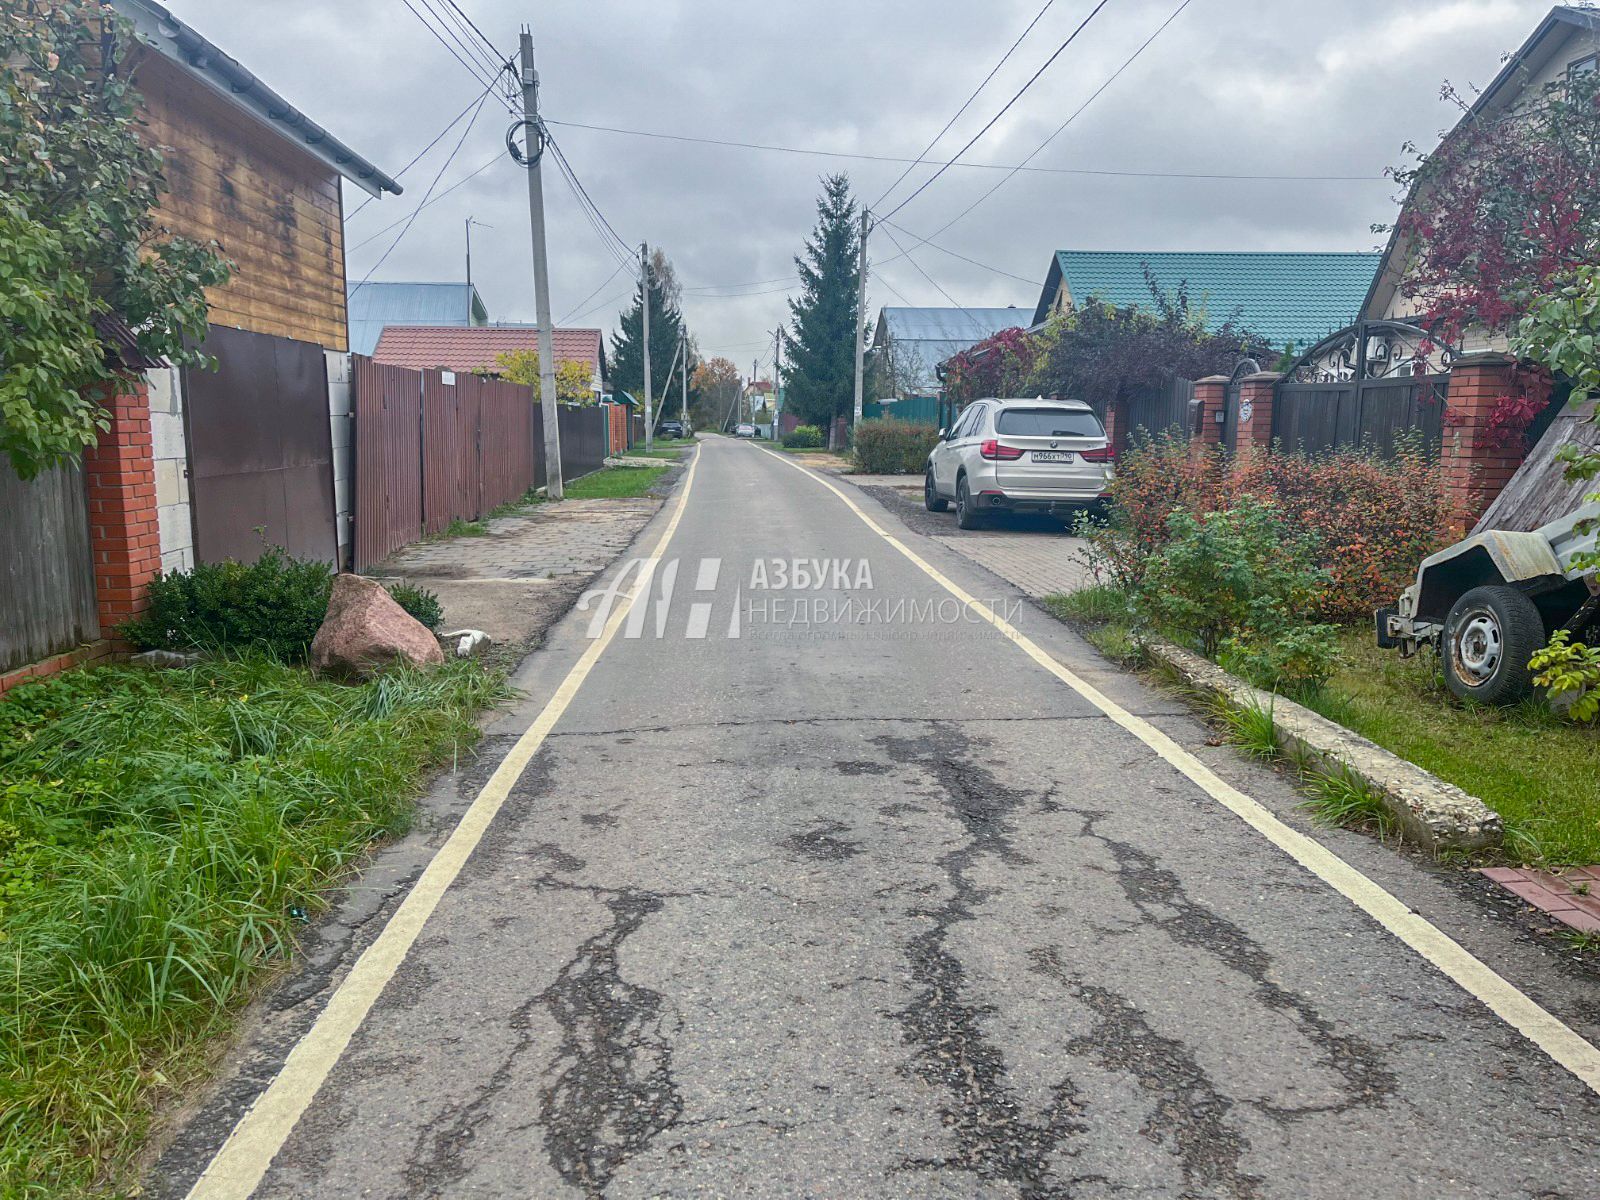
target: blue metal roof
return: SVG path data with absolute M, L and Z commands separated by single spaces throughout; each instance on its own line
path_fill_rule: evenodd
M 1359 319 L 1366 296 L 1383 257 L 1377 253 L 1062 251 L 1054 256 L 1034 322 L 1047 318 L 1059 286 L 1065 286 L 1068 299 L 1079 305 L 1094 297 L 1117 306 L 1150 307 L 1153 298 L 1145 277 L 1145 266 L 1163 290 L 1174 294 L 1186 282 L 1192 307 L 1201 310 L 1208 326 L 1215 328 L 1237 313 L 1242 325 L 1280 349 L 1290 344 L 1302 349 Z
M 488 319 L 487 311 L 475 288 L 463 283 L 377 282 L 347 283 L 350 343 L 352 352 L 371 356 L 386 325 L 421 325 L 462 327 L 485 325 Z M 470 296 L 472 320 L 467 319 Z
M 1003 330 L 1028 327 L 1032 323 L 1029 311 L 1021 308 L 896 307 L 885 306 L 881 311 L 874 338 L 873 350 L 880 350 L 887 341 L 912 352 L 924 375 L 919 388 L 935 391 L 939 385 L 933 369 L 940 363 Z

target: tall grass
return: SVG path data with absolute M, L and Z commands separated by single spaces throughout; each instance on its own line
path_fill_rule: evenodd
M 228 1023 L 256 980 L 292 954 L 295 925 L 319 907 L 322 890 L 374 842 L 406 828 L 419 775 L 475 740 L 474 712 L 504 696 L 504 682 L 471 662 L 452 663 L 431 674 L 397 670 L 359 688 L 327 683 L 275 661 L 255 658 L 209 662 L 191 670 L 155 673 L 122 666 L 78 673 L 14 690 L 0 705 L 0 1196 L 60 1196 L 91 1190 L 123 1171 L 161 1098 L 204 1070 L 202 1040 Z

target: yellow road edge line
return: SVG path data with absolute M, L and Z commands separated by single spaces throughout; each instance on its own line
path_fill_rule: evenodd
M 600 636 L 589 645 L 534 721 L 511 748 L 374 941 L 363 952 L 312 1025 L 292 1049 L 271 1084 L 252 1103 L 187 1194 L 189 1200 L 243 1200 L 251 1196 L 373 1006 L 406 957 L 447 890 L 454 883 L 531 760 L 565 712 L 638 598 L 650 584 L 653 569 L 682 521 L 701 452 L 696 448 L 673 514 L 635 576 L 634 585 L 620 598 Z
M 836 485 L 779 453 L 759 448 L 833 492 L 866 525 L 958 600 L 978 613 L 1025 654 L 1080 695 L 1292 859 L 1341 894 L 1592 1090 L 1600 1094 L 1600 1050 L 1401 900 L 1318 841 L 1289 826 L 1259 802 L 1230 785 L 1154 725 L 1122 708 L 936 569 L 881 526 Z

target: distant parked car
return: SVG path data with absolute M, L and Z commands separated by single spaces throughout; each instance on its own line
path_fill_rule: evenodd
M 745 423 L 737 424 L 735 431 L 735 436 L 741 438 L 755 438 L 759 435 L 756 428 L 753 424 Z
M 978 529 L 990 513 L 1010 511 L 1040 512 L 1064 518 L 1104 507 L 1114 471 L 1115 452 L 1097 415 L 1083 402 L 990 398 L 968 404 L 929 455 L 925 475 L 925 507 L 932 512 L 945 512 L 954 501 L 959 528 Z
M 680 420 L 663 420 L 658 427 L 658 436 L 663 438 L 682 439 L 690 436 L 689 428 Z

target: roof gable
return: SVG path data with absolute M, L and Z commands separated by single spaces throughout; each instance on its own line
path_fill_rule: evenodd
M 137 41 L 157 52 L 285 140 L 289 141 L 375 197 L 386 191 L 397 195 L 404 191 L 398 183 L 286 101 L 242 65 L 154 0 L 108 0 L 111 6 L 132 23 Z
M 1215 329 L 1237 313 L 1241 324 L 1276 347 L 1304 347 L 1357 320 L 1381 256 L 1375 253 L 1307 252 L 1165 252 L 1061 250 L 1055 255 L 1035 319 L 1046 319 L 1059 286 L 1074 305 L 1094 298 L 1118 306 L 1151 307 L 1152 299 L 1145 268 L 1163 290 L 1173 294 L 1186 283 L 1191 305 L 1203 311 L 1207 327 Z
M 494 369 L 496 359 L 500 353 L 538 349 L 538 327 L 517 325 L 470 327 L 388 325 L 383 331 L 372 356 L 379 363 L 420 370 L 439 368 L 459 372 Z M 603 373 L 601 331 L 597 329 L 557 329 L 552 331 L 556 361 L 581 361 L 599 374 Z

